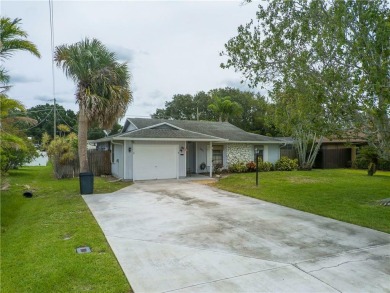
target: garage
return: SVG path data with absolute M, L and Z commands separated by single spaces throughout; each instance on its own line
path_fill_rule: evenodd
M 134 144 L 133 162 L 134 180 L 168 179 L 178 178 L 178 145 L 144 144 Z

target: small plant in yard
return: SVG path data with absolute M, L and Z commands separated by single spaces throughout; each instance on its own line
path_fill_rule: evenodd
M 264 162 L 261 158 L 258 158 L 258 171 L 261 172 L 265 172 L 272 171 L 274 167 L 272 163 L 268 162 Z M 252 161 L 246 164 L 247 170 L 249 172 L 255 172 L 256 170 L 256 163 Z
M 298 160 L 296 159 L 291 159 L 287 157 L 283 156 L 275 163 L 275 170 L 278 171 L 289 171 L 296 170 L 298 167 Z
M 246 165 L 248 173 L 249 172 L 255 172 L 256 170 L 256 163 L 252 161 L 248 162 Z
M 265 172 L 272 171 L 274 169 L 274 165 L 273 164 L 269 162 L 264 162 L 260 157 L 259 159 L 259 164 L 258 162 L 259 167 L 259 171 L 261 172 Z
M 234 163 L 228 166 L 230 167 L 228 168 L 229 172 L 234 173 L 243 173 L 247 171 L 247 168 L 245 163 L 241 162 L 236 162 L 238 163 Z
M 215 174 L 218 175 L 220 175 L 222 172 L 223 168 L 223 164 L 219 163 L 217 163 L 213 165 L 213 169 Z

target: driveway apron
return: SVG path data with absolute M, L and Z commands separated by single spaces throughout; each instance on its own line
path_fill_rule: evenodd
M 384 233 L 307 213 L 224 191 L 189 181 L 168 180 L 140 182 L 112 194 L 87 195 L 83 197 L 104 233 L 134 291 L 139 292 L 390 292 L 390 235 Z

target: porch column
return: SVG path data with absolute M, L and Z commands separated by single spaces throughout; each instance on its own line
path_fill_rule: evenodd
M 213 172 L 212 168 L 213 170 L 212 159 L 212 153 L 213 155 L 212 147 L 212 143 L 210 140 L 210 177 L 212 177 L 212 170 Z

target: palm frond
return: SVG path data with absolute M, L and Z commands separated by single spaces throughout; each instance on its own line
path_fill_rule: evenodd
M 109 51 L 98 39 L 85 39 L 72 45 L 64 45 L 56 47 L 55 56 L 55 61 L 57 66 L 62 68 L 65 74 L 77 83 L 76 102 L 80 104 L 86 111 L 85 115 L 90 122 L 96 122 L 101 126 L 108 128 L 126 113 L 128 105 L 132 100 L 132 94 L 130 88 L 130 73 L 129 75 L 127 64 L 117 62 L 115 54 Z
M 0 17 L 0 44 L 1 42 L 0 51 L 0 58 L 7 59 L 12 55 L 14 51 L 18 50 L 27 51 L 40 58 L 40 54 L 36 46 L 31 42 L 25 39 L 29 36 L 25 31 L 20 28 L 21 19 L 17 18 L 12 20 L 8 17 Z
M 22 103 L 16 100 L 8 98 L 4 93 L 1 93 L 0 96 L 0 118 L 6 118 L 11 110 L 15 110 L 25 111 L 25 109 Z

